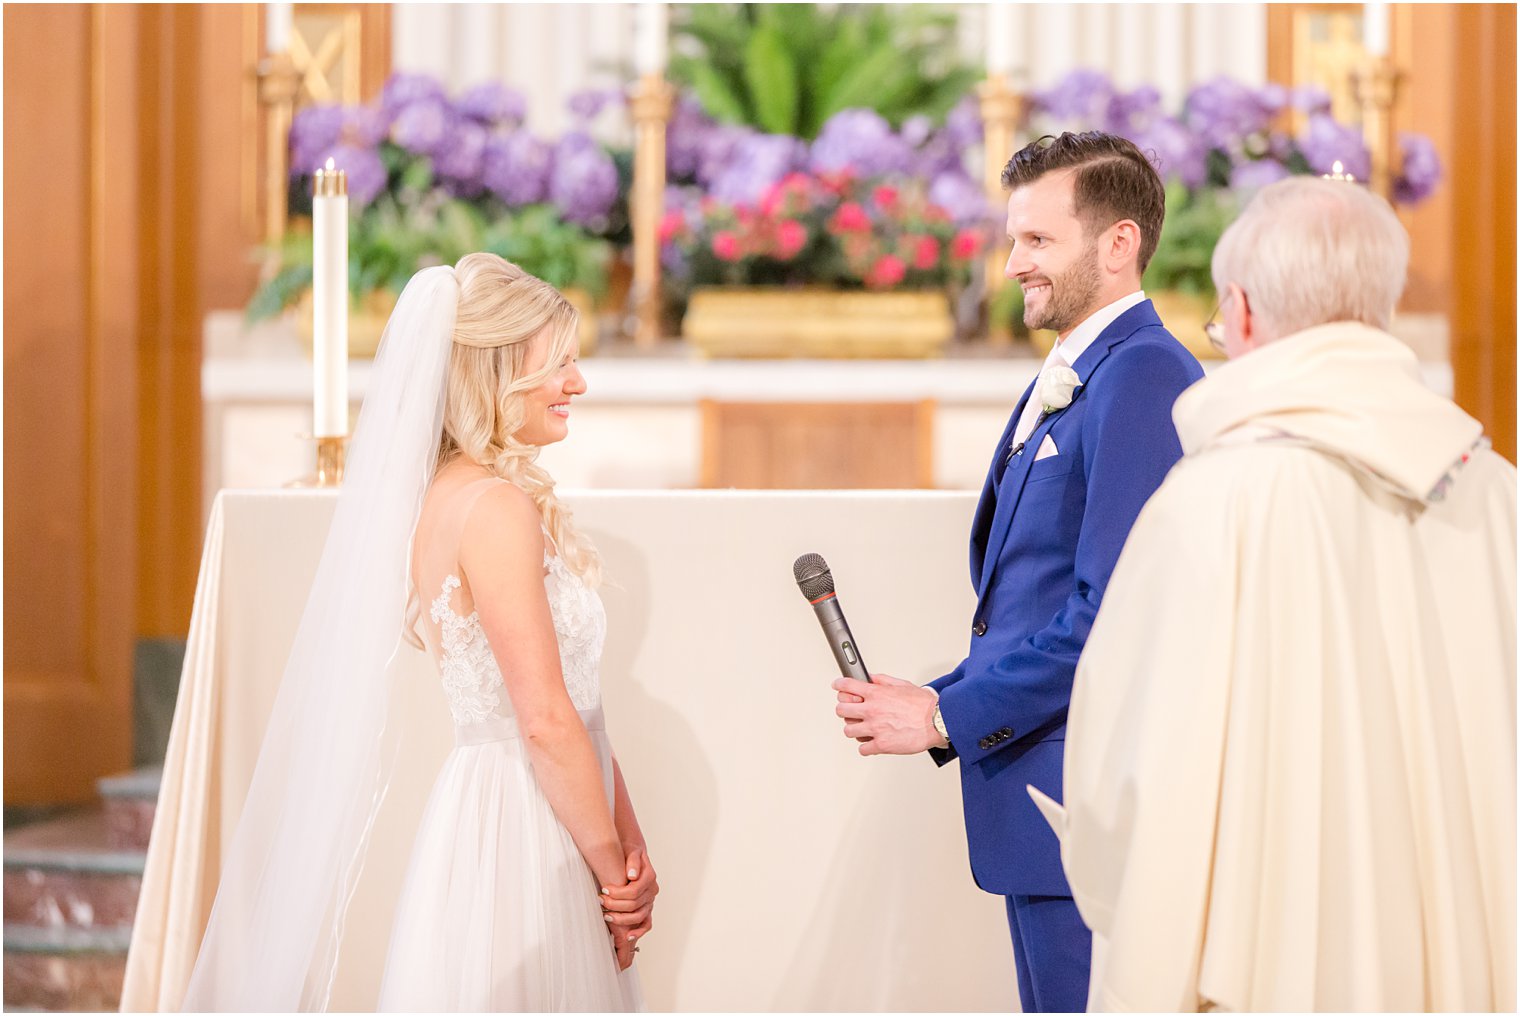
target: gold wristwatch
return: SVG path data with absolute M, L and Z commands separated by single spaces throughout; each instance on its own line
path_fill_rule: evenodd
M 928 688 L 936 694 L 936 704 L 932 716 L 932 725 L 937 732 L 945 741 L 948 746 L 950 740 L 938 701 L 938 693 L 936 689 Z

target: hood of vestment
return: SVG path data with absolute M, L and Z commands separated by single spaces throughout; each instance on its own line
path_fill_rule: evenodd
M 1446 481 L 1482 438 L 1483 424 L 1423 385 L 1416 356 L 1405 344 L 1381 330 L 1356 322 L 1340 322 L 1310 328 L 1265 345 L 1218 368 L 1179 396 L 1172 413 L 1184 453 L 1189 455 L 1225 441 L 1248 428 L 1258 438 L 1266 434 L 1301 442 L 1344 460 L 1406 498 L 1424 504 L 1441 497 Z

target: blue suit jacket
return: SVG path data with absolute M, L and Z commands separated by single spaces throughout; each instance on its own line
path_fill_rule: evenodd
M 1002 895 L 1069 895 L 1056 838 L 1025 791 L 1028 783 L 1061 801 L 1065 723 L 1076 666 L 1119 553 L 1138 512 L 1182 453 L 1170 415 L 1175 397 L 1203 375 L 1197 360 L 1165 330 L 1149 301 L 1142 301 L 1111 323 L 1072 365 L 1082 382 L 1069 406 L 1041 418 L 1018 455 L 1004 468 L 1017 422 L 1034 386 L 1025 392 L 1001 438 L 972 524 L 969 573 L 978 598 L 968 656 L 952 673 L 933 682 L 952 747 L 931 752 L 941 766 L 959 756 L 971 867 L 979 887 Z M 1035 462 L 1036 452 L 1048 433 L 1060 452 Z

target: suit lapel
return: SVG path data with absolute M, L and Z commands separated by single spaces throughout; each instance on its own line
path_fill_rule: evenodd
M 1039 376 L 1038 372 L 1020 398 L 998 442 L 973 519 L 971 530 L 970 563 L 972 583 L 975 587 L 981 588 L 986 548 L 990 545 L 987 538 L 997 504 L 998 482 L 1003 463 L 1009 453 L 1013 436 L 1028 401 L 1032 396 Z
M 1040 443 L 1062 414 L 1070 410 L 1069 406 L 1040 418 L 1026 442 L 1025 450 L 1009 464 L 999 487 L 997 475 L 1001 459 L 995 459 L 975 515 L 972 543 L 973 575 L 979 603 L 989 587 L 1002 548 Z M 1145 299 L 1116 318 L 1079 357 L 1073 367 L 1082 383 L 1074 395 L 1073 404 L 1084 395 L 1099 366 L 1115 346 L 1141 328 L 1161 324 L 1150 301 Z M 999 445 L 999 457 L 1007 457 L 1016 423 L 1033 391 L 1031 383 Z M 985 539 L 978 548 L 977 537 L 987 514 L 992 515 Z

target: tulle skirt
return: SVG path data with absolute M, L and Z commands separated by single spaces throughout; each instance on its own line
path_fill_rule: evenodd
M 635 967 L 619 973 L 593 874 L 542 793 L 512 720 L 497 719 L 456 728 L 456 743 L 435 784 L 422 819 L 396 914 L 379 1000 L 380 1011 L 637 1011 L 643 1005 Z M 600 758 L 610 804 L 612 791 L 610 748 L 598 709 L 581 712 Z

